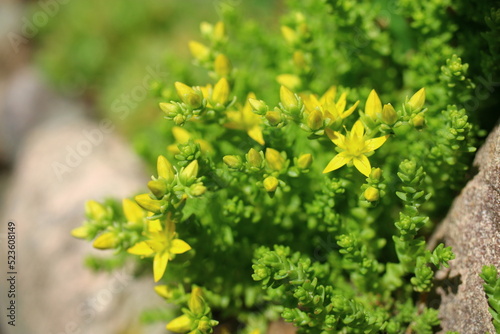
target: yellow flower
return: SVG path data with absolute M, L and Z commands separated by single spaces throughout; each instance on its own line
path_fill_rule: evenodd
M 174 255 L 184 253 L 190 250 L 191 246 L 184 241 L 177 238 L 177 234 L 175 231 L 175 223 L 169 218 L 167 218 L 164 230 L 156 224 L 149 226 L 148 235 L 149 239 L 139 242 L 127 250 L 131 254 L 143 256 L 154 256 L 153 265 L 154 281 L 158 282 L 163 276 L 167 267 L 168 261 L 173 259 Z
M 338 132 L 327 129 L 327 134 L 334 144 L 339 147 L 342 151 L 331 160 L 322 173 L 327 173 L 337 169 L 352 161 L 355 167 L 363 174 L 368 177 L 371 171 L 371 166 L 366 154 L 369 154 L 383 145 L 388 137 L 388 135 L 370 139 L 365 139 L 364 134 L 365 130 L 362 123 L 359 119 L 353 126 L 350 132 L 345 136 Z
M 317 119 L 319 111 L 322 120 L 327 120 L 325 126 L 329 126 L 339 118 L 344 119 L 351 115 L 354 111 L 359 103 L 359 101 L 355 102 L 349 109 L 345 110 L 347 102 L 347 95 L 345 92 L 341 94 L 337 101 L 335 101 L 337 90 L 335 86 L 331 86 L 319 100 L 316 94 L 305 94 L 301 95 L 305 107 L 305 111 L 308 116 L 308 121 L 315 125 L 317 128 L 318 121 Z
M 225 125 L 227 128 L 246 131 L 250 138 L 262 145 L 266 144 L 263 137 L 262 126 L 262 120 L 260 116 L 252 112 L 252 106 L 249 101 L 249 99 L 256 99 L 255 94 L 249 93 L 247 97 L 245 105 L 240 110 L 234 111 L 227 111 L 226 113 L 228 121 Z

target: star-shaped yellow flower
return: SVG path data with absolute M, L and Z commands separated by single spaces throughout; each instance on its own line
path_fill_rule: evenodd
M 323 119 L 327 119 L 329 121 L 324 125 L 329 126 L 339 118 L 345 119 L 346 118 L 353 113 L 359 103 L 359 101 L 346 110 L 347 99 L 347 95 L 345 92 L 341 94 L 336 102 L 335 99 L 337 92 L 336 86 L 332 86 L 324 93 L 322 97 L 318 99 L 317 95 L 313 94 L 305 94 L 301 95 L 303 101 L 306 109 L 306 113 L 310 114 L 319 111 Z
M 338 153 L 329 163 L 324 170 L 323 173 L 327 173 L 337 169 L 352 161 L 355 167 L 363 174 L 368 177 L 371 171 L 371 165 L 366 155 L 381 147 L 385 142 L 388 137 L 388 135 L 370 139 L 365 139 L 364 134 L 365 130 L 364 126 L 359 119 L 353 126 L 350 132 L 345 136 L 338 132 L 327 129 L 327 134 L 334 144 L 342 150 L 342 152 Z
M 184 253 L 190 250 L 191 246 L 184 241 L 177 238 L 177 234 L 175 231 L 175 223 L 169 218 L 167 218 L 164 230 L 158 220 L 149 223 L 148 234 L 149 239 L 144 241 L 139 242 L 127 250 L 129 253 L 142 256 L 154 256 L 153 265 L 154 281 L 157 282 L 163 277 L 169 260 L 172 260 L 175 255 Z
M 252 107 L 248 100 L 251 98 L 254 99 L 256 98 L 255 94 L 251 93 L 247 97 L 245 105 L 240 110 L 227 112 L 228 123 L 225 124 L 226 127 L 232 129 L 243 130 L 247 132 L 250 137 L 261 145 L 264 145 L 265 143 L 263 136 L 262 127 L 262 120 L 260 116 L 252 112 Z

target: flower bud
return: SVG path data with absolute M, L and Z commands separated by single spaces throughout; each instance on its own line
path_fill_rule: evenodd
M 280 100 L 283 107 L 286 111 L 291 111 L 295 110 L 299 108 L 299 101 L 297 97 L 294 93 L 284 86 L 281 86 L 280 91 Z
M 191 312 L 196 315 L 200 315 L 203 314 L 205 307 L 204 302 L 202 296 L 202 291 L 200 287 L 194 287 L 190 295 L 190 298 L 188 302 L 188 306 Z
M 269 167 L 274 170 L 279 171 L 283 169 L 285 164 L 285 160 L 281 154 L 276 150 L 271 148 L 267 148 L 265 154 L 266 161 Z
M 378 95 L 374 89 L 372 89 L 367 99 L 365 107 L 365 114 L 374 120 L 377 119 L 377 115 L 381 113 L 382 111 L 382 103 Z
M 289 27 L 287 26 L 281 26 L 281 32 L 284 38 L 289 45 L 294 45 L 297 43 L 298 39 L 298 37 L 295 31 Z
M 264 187 L 267 192 L 275 192 L 279 184 L 279 182 L 277 178 L 273 176 L 269 176 L 264 179 L 263 184 Z
M 300 51 L 295 51 L 293 55 L 293 62 L 296 67 L 301 70 L 306 70 L 308 66 L 305 56 L 303 52 L 299 50 Z
M 190 190 L 191 190 L 191 194 L 196 197 L 203 195 L 206 191 L 207 189 L 203 184 L 199 183 L 192 186 Z
M 246 156 L 248 163 L 250 167 L 259 168 L 260 168 L 263 160 L 260 154 L 255 149 L 251 148 L 247 154 Z
M 175 82 L 175 87 L 178 95 L 181 100 L 188 106 L 193 109 L 199 108 L 202 104 L 202 93 L 198 94 L 194 89 L 180 82 Z
M 154 213 L 161 213 L 161 209 L 163 202 L 159 200 L 154 200 L 147 194 L 142 194 L 135 196 L 135 200 L 140 207 L 141 207 L 145 210 L 150 211 Z
M 304 154 L 300 155 L 297 161 L 297 167 L 301 169 L 307 169 L 311 166 L 313 158 L 312 159 L 312 154 L 306 153 L 308 154 Z
M 249 98 L 248 101 L 252 108 L 257 114 L 261 115 L 267 112 L 268 111 L 268 107 L 265 103 L 264 101 L 255 99 L 253 98 Z
M 408 103 L 412 110 L 417 110 L 423 107 L 423 106 L 425 102 L 425 88 L 422 88 L 418 91 L 412 96 L 408 102 Z
M 226 40 L 227 36 L 226 28 L 224 22 L 220 21 L 215 24 L 213 33 L 214 41 L 217 42 L 223 42 Z
M 240 167 L 242 163 L 241 159 L 239 156 L 233 155 L 227 155 L 223 157 L 223 162 L 230 168 L 236 169 Z
M 85 203 L 85 207 L 86 215 L 91 219 L 99 221 L 107 218 L 108 214 L 108 212 L 106 208 L 101 204 L 95 201 L 91 200 L 90 200 Z
M 269 122 L 271 126 L 277 126 L 282 120 L 281 113 L 278 109 L 278 111 L 274 110 L 275 111 L 268 111 L 265 115 L 265 117 Z
M 224 105 L 227 103 L 229 96 L 229 84 L 226 78 L 222 78 L 215 84 L 212 95 L 212 100 L 215 104 Z
M 190 51 L 193 56 L 193 57 L 202 62 L 207 61 L 210 57 L 210 50 L 208 47 L 201 43 L 194 41 L 190 41 L 189 43 L 189 47 Z
M 214 62 L 214 70 L 216 74 L 220 77 L 228 77 L 231 72 L 232 68 L 231 62 L 230 61 L 227 56 L 223 54 L 219 54 L 216 58 Z
M 178 126 L 182 126 L 185 123 L 186 119 L 184 116 L 184 115 L 179 114 L 177 115 L 173 118 L 174 123 Z
M 207 39 L 208 39 L 212 36 L 213 32 L 213 25 L 205 21 L 200 23 L 200 31 L 203 37 Z
M 161 180 L 153 180 L 149 181 L 147 185 L 149 189 L 154 195 L 157 198 L 161 199 L 166 194 L 167 190 L 168 189 L 166 184 L 165 181 L 160 179 Z
M 190 182 L 194 181 L 196 179 L 198 172 L 199 167 L 198 162 L 197 160 L 193 160 L 192 162 L 188 164 L 185 168 L 183 168 L 180 174 L 180 178 L 183 183 Z
M 118 245 L 119 241 L 116 236 L 114 232 L 105 232 L 99 236 L 94 240 L 93 245 L 94 248 L 103 250 L 106 249 L 110 249 L 114 248 Z
M 86 239 L 89 235 L 89 229 L 88 225 L 83 225 L 76 228 L 75 228 L 71 231 L 71 235 L 76 238 L 82 239 Z
M 167 299 L 170 299 L 173 295 L 172 291 L 165 285 L 158 285 L 154 287 L 155 292 L 160 296 Z
M 175 172 L 172 165 L 171 164 L 163 155 L 159 155 L 157 161 L 157 169 L 158 177 L 160 177 L 164 178 L 167 182 L 171 182 L 173 181 L 175 176 Z
M 418 114 L 412 118 L 412 124 L 413 124 L 415 128 L 422 128 L 425 124 L 425 119 L 422 114 Z
M 381 180 L 380 179 L 382 175 L 382 171 L 381 168 L 374 168 L 371 173 L 370 176 L 372 178 L 377 180 Z
M 173 332 L 178 333 L 185 333 L 189 331 L 190 331 L 192 324 L 192 320 L 185 314 L 183 315 L 178 317 L 171 321 L 166 325 L 166 329 Z
M 176 104 L 170 103 L 161 102 L 163 103 L 159 103 L 159 106 L 162 111 L 169 117 L 174 117 L 182 111 L 180 107 Z
M 364 196 L 367 201 L 372 202 L 376 201 L 380 198 L 380 194 L 378 189 L 370 186 L 364 192 Z
M 309 113 L 309 114 L 307 118 L 307 125 L 311 130 L 315 131 L 319 129 L 323 126 L 323 116 L 320 111 L 319 112 L 316 108 Z
M 382 110 L 382 116 L 381 114 L 382 120 L 382 121 L 389 125 L 391 125 L 395 123 L 397 121 L 398 117 L 398 116 L 394 108 L 391 104 L 385 104 Z

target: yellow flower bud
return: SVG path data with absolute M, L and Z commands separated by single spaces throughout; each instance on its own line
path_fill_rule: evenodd
M 307 69 L 308 66 L 307 61 L 303 52 L 299 50 L 300 51 L 295 51 L 293 55 L 293 62 L 296 67 L 301 70 L 303 70 Z
M 210 57 L 210 50 L 208 47 L 201 43 L 194 41 L 190 41 L 189 43 L 189 47 L 190 51 L 194 58 L 195 58 L 200 61 L 207 61 Z
M 408 102 L 408 103 L 412 110 L 417 110 L 423 107 L 423 106 L 425 102 L 425 88 L 422 88 L 418 91 L 412 96 Z
M 203 314 L 205 307 L 204 302 L 202 296 L 202 292 L 201 288 L 197 287 L 194 287 L 190 295 L 190 298 L 188 302 L 188 306 L 191 312 L 196 315 L 200 315 Z
M 380 198 L 380 194 L 378 189 L 370 186 L 364 192 L 364 196 L 367 201 L 372 202 L 376 201 Z
M 206 191 L 207 189 L 204 185 L 200 184 L 196 184 L 191 187 L 191 194 L 196 197 L 203 195 Z
M 255 110 L 259 115 L 263 114 L 268 110 L 268 106 L 266 105 L 264 101 L 255 99 L 253 98 L 249 98 L 248 101 L 254 111 Z
M 194 109 L 199 108 L 202 104 L 202 98 L 201 94 L 199 94 L 192 88 L 180 82 L 175 82 L 175 87 L 178 95 L 181 100 L 188 106 Z
M 247 154 L 247 160 L 250 167 L 260 168 L 263 160 L 260 154 L 255 149 L 251 148 Z
M 270 125 L 275 126 L 279 124 L 282 120 L 281 115 L 281 113 L 282 112 L 274 110 L 276 111 L 269 111 L 265 114 L 265 118 L 269 121 Z
M 412 118 L 412 122 L 415 128 L 422 128 L 425 124 L 425 119 L 422 114 L 418 114 Z
M 394 108 L 391 104 L 385 104 L 382 110 L 382 119 L 386 124 L 391 125 L 395 123 L 397 121 L 398 117 L 398 116 Z
M 155 292 L 159 295 L 164 298 L 169 299 L 171 298 L 173 294 L 171 290 L 165 285 L 158 285 L 154 287 Z
M 205 21 L 200 23 L 200 31 L 202 35 L 206 38 L 212 36 L 213 32 L 213 25 Z
M 273 176 L 269 176 L 264 179 L 263 184 L 264 187 L 267 192 L 275 192 L 279 184 L 279 182 L 277 178 Z
M 298 76 L 291 74 L 282 74 L 277 76 L 277 82 L 281 85 L 286 87 L 292 90 L 298 90 L 302 84 L 301 80 Z
M 367 99 L 365 107 L 365 114 L 374 120 L 377 119 L 377 115 L 381 113 L 382 111 L 382 103 L 379 97 L 374 89 L 372 89 Z
M 283 36 L 287 43 L 291 45 L 295 45 L 298 39 L 298 37 L 295 31 L 289 27 L 287 26 L 281 26 L 281 32 Z
M 162 111 L 168 116 L 170 117 L 174 117 L 176 115 L 181 111 L 179 107 L 175 104 L 162 102 L 163 103 L 159 103 L 159 106 Z
M 297 109 L 299 106 L 299 101 L 296 95 L 286 87 L 285 86 L 281 86 L 280 91 L 280 100 L 282 105 L 284 109 L 288 111 Z
M 188 131 L 181 127 L 176 126 L 172 128 L 172 135 L 173 135 L 176 142 L 180 144 L 187 144 L 192 137 L 190 133 Z
M 269 167 L 274 170 L 279 171 L 283 169 L 285 164 L 285 160 L 281 154 L 276 150 L 271 148 L 267 148 L 265 154 L 266 161 Z
M 138 205 L 141 207 L 145 210 L 150 211 L 154 213 L 160 213 L 163 202 L 158 200 L 154 200 L 147 194 L 141 194 L 134 197 L 134 198 Z
M 183 125 L 185 123 L 186 119 L 183 115 L 180 114 L 176 115 L 173 119 L 174 123 L 179 126 Z
M 154 194 L 156 198 L 160 198 L 160 199 L 166 194 L 167 190 L 167 186 L 164 180 L 150 180 L 147 185 L 150 191 Z
M 188 164 L 185 168 L 183 168 L 180 174 L 180 177 L 181 181 L 186 182 L 192 181 L 196 178 L 198 173 L 199 165 L 197 160 L 193 160 L 192 162 Z
M 225 24 L 221 21 L 220 21 L 215 24 L 213 34 L 214 40 L 217 42 L 224 42 L 227 37 L 226 29 Z
M 235 155 L 227 155 L 223 157 L 223 162 L 229 167 L 235 169 L 240 167 L 242 162 L 240 157 Z
M 220 77 L 228 77 L 231 72 L 232 68 L 231 62 L 230 61 L 227 56 L 223 54 L 219 54 L 216 58 L 214 62 L 214 70 L 216 74 Z
M 164 178 L 167 182 L 171 182 L 174 180 L 175 172 L 172 165 L 171 164 L 163 155 L 159 155 L 157 161 L 157 169 L 158 177 L 160 177 Z
M 222 78 L 215 84 L 214 89 L 212 95 L 212 101 L 216 104 L 224 105 L 227 103 L 229 96 L 229 84 L 226 78 Z
M 313 109 L 309 114 L 307 118 L 307 125 L 310 129 L 314 131 L 320 129 L 323 125 L 323 116 L 321 112 L 316 109 Z
M 370 176 L 371 178 L 375 179 L 380 180 L 381 176 L 382 176 L 382 172 L 381 168 L 374 168 L 371 173 Z
M 105 207 L 101 204 L 95 201 L 91 200 L 90 200 L 86 202 L 85 206 L 85 210 L 88 217 L 95 220 L 101 220 L 106 218 L 108 214 L 108 212 Z
M 189 331 L 191 329 L 192 323 L 191 319 L 186 315 L 185 314 L 183 315 L 178 317 L 171 321 L 166 325 L 166 329 L 173 332 L 178 333 L 185 333 Z
M 301 169 L 308 169 L 311 165 L 313 160 L 312 155 L 312 154 L 307 153 L 309 154 L 304 154 L 300 155 L 297 161 L 297 167 Z
M 114 232 L 105 232 L 99 236 L 94 240 L 93 245 L 94 248 L 103 250 L 106 249 L 110 249 L 115 248 L 118 244 L 119 241 L 116 236 Z
M 86 239 L 89 235 L 89 230 L 87 225 L 83 225 L 73 229 L 71 232 L 71 235 L 76 238 L 82 239 Z

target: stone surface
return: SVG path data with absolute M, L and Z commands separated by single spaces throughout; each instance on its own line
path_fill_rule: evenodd
M 441 322 L 442 332 L 453 331 L 471 334 L 478 333 L 495 332 L 488 309 L 487 300 L 482 286 L 483 282 L 479 275 L 484 265 L 495 265 L 500 269 L 500 126 L 497 126 L 492 132 L 476 155 L 474 166 L 478 169 L 478 173 L 466 186 L 455 200 L 449 213 L 436 232 L 432 239 L 431 246 L 443 241 L 446 246 L 452 246 L 456 259 L 450 262 L 450 268 L 437 272 L 436 294 L 429 298 L 428 302 L 431 307 L 439 307 Z
M 16 269 L 17 273 L 16 298 L 17 315 L 15 328 L 7 325 L 5 308 L 7 296 L 4 283 L 0 284 L 0 332 L 4 334 L 19 333 L 45 333 L 50 334 L 73 333 L 165 333 L 164 323 L 149 327 L 141 327 L 138 322 L 140 312 L 147 308 L 165 304 L 154 292 L 152 277 L 131 280 L 129 268 L 113 274 L 94 274 L 82 265 L 86 254 L 112 255 L 111 253 L 93 250 L 90 243 L 72 238 L 69 234 L 72 228 L 79 226 L 84 218 L 84 202 L 89 199 L 101 200 L 107 197 L 124 198 L 144 189 L 148 178 L 140 159 L 130 150 L 130 145 L 120 139 L 114 131 L 84 118 L 82 109 L 63 101 L 54 101 L 47 107 L 57 115 L 37 124 L 25 137 L 13 167 L 13 172 L 4 190 L 4 202 L 0 210 L 0 253 L 3 269 L 6 256 L 6 224 L 10 220 L 16 223 L 17 247 Z

